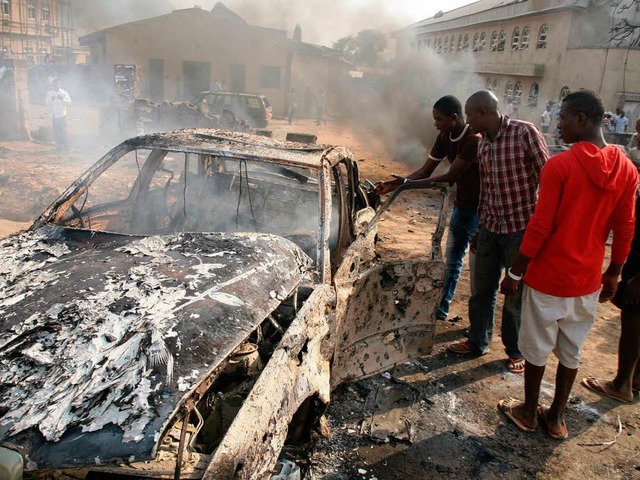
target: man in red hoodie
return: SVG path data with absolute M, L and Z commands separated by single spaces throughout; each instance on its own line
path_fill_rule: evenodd
M 554 156 L 546 164 L 541 173 L 539 196 L 535 211 L 527 227 L 518 255 L 501 284 L 501 293 L 514 295 L 524 275 L 522 318 L 518 346 L 525 359 L 525 399 L 523 403 L 513 399 L 500 400 L 498 407 L 521 431 L 529 432 L 537 429 L 538 419 L 545 423 L 548 435 L 557 440 L 568 437 L 564 416 L 566 405 L 577 373 L 582 347 L 595 320 L 597 303 L 611 299 L 616 291 L 618 277 L 629 252 L 634 229 L 635 194 L 638 182 L 638 171 L 620 149 L 606 144 L 601 127 L 604 110 L 599 94 L 586 90 L 581 90 L 568 95 L 562 102 L 558 127 L 564 142 L 574 144 L 569 151 Z M 549 409 L 537 405 L 547 358 L 552 350 L 559 359 L 554 398 Z M 606 241 L 611 230 L 614 236 L 611 251 L 611 261 L 605 273 L 601 273 Z

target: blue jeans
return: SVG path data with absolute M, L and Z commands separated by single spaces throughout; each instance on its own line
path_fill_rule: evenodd
M 525 230 L 509 234 L 498 234 L 490 232 L 485 227 L 480 227 L 476 253 L 476 266 L 474 274 L 476 291 L 472 295 L 469 301 L 469 314 L 470 326 L 468 336 L 469 342 L 481 353 L 487 353 L 492 340 L 494 321 L 494 312 L 499 284 L 504 270 L 511 265 L 519 253 L 519 249 Z M 502 326 L 501 330 L 502 340 L 508 356 L 514 358 L 523 358 L 518 348 L 518 337 L 521 315 L 522 285 L 519 285 L 517 294 L 513 296 L 506 296 L 502 312 Z
M 478 226 L 478 217 L 476 208 L 461 208 L 454 206 L 450 221 L 445 253 L 446 263 L 443 291 L 443 296 L 440 304 L 436 311 L 436 318 L 443 320 L 447 318 L 449 311 L 450 304 L 454 295 L 462 267 L 465 254 L 470 241 L 476 233 Z M 473 277 L 473 259 L 470 255 L 471 274 Z M 474 282 L 472 277 L 471 288 L 471 293 L 474 293 Z

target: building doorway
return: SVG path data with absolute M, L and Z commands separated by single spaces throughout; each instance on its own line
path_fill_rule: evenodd
M 183 95 L 185 99 L 190 99 L 201 93 L 210 89 L 211 81 L 211 63 L 204 62 L 183 61 Z

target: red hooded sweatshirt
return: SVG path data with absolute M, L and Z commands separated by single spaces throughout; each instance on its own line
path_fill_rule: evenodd
M 627 257 L 634 232 L 635 210 L 635 196 L 638 185 L 638 173 L 636 168 L 618 147 L 609 145 L 602 149 L 589 142 L 580 142 L 573 145 L 569 151 L 556 155 L 548 160 L 541 172 L 539 196 L 535 211 L 526 229 L 520 251 L 524 255 L 532 258 L 523 280 L 528 286 L 541 292 L 558 297 L 577 297 L 597 292 L 601 287 L 601 274 L 605 251 L 605 243 L 611 230 L 614 234 L 611 252 L 611 262 L 623 265 Z

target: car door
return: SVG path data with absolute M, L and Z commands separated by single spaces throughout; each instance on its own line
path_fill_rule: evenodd
M 377 231 L 377 222 L 381 215 L 405 188 L 400 187 L 376 213 L 370 208 L 356 212 L 354 216 L 354 226 L 358 236 L 347 251 L 334 277 L 334 285 L 336 289 L 336 321 L 335 352 L 332 368 L 332 388 L 343 382 L 359 379 L 388 369 L 405 361 L 431 353 L 434 343 L 436 322 L 435 310 L 441 299 L 445 268 L 440 245 L 446 222 L 448 187 L 444 185 L 437 187 L 442 196 L 442 205 L 436 230 L 432 238 L 432 251 L 430 257 L 423 260 L 396 261 L 383 263 L 375 260 L 374 242 Z

